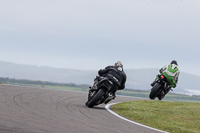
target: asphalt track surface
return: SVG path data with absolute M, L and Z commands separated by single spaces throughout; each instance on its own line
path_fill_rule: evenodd
M 89 108 L 84 105 L 87 99 L 87 93 L 66 91 L 60 90 L 47 89 L 28 87 L 18 86 L 4 85 L 0 85 L 0 133 L 103 133 L 155 133 L 160 132 L 154 130 L 143 127 L 126 121 L 117 117 L 106 110 L 104 104 L 93 108 Z M 113 102 L 120 102 L 138 100 L 142 100 L 139 98 L 123 97 L 117 96 Z

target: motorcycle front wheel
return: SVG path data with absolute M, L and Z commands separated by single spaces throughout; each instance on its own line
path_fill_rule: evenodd
M 91 100 L 87 102 L 87 106 L 90 108 L 93 108 L 94 104 L 95 106 L 97 102 L 98 103 L 102 98 L 105 93 L 105 90 L 104 89 L 100 89 L 97 93 Z
M 149 93 L 149 98 L 153 100 L 157 97 L 157 95 L 158 91 L 161 86 L 159 83 L 156 83 L 151 90 L 150 95 Z

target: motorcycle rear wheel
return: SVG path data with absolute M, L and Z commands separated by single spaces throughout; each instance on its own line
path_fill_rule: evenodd
M 93 107 L 96 103 L 100 101 L 105 93 L 105 90 L 104 89 L 100 89 L 97 93 L 91 100 L 87 102 L 87 106 L 90 108 L 94 108 Z

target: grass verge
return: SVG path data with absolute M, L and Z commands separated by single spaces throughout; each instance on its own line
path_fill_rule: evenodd
M 143 101 L 135 101 L 120 103 L 112 106 L 111 109 L 120 115 L 124 117 L 139 123 L 152 127 L 169 132 L 174 133 L 199 133 L 200 131 L 200 103 L 191 103 L 177 102 L 150 100 L 145 100 Z

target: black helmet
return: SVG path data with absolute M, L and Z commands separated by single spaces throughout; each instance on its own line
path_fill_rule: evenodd
M 174 60 L 170 63 L 173 64 L 174 64 L 178 66 L 177 62 L 178 61 Z

